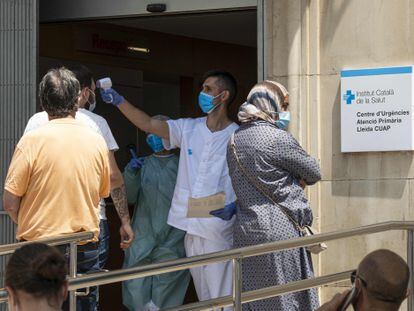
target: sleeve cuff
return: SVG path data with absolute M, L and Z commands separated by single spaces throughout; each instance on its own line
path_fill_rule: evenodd
M 21 197 L 25 194 L 23 193 L 19 193 L 16 189 L 9 187 L 11 186 L 5 185 L 4 190 L 6 190 L 12 194 L 18 197 Z
M 171 150 L 175 148 L 171 142 L 172 139 L 174 134 L 172 128 L 173 130 L 174 124 L 174 120 L 168 120 L 167 122 L 169 129 L 169 140 L 165 139 L 162 139 L 163 145 L 166 150 Z
M 172 148 L 169 140 L 163 139 L 162 140 L 163 145 L 166 151 L 167 150 L 171 150 L 175 148 Z

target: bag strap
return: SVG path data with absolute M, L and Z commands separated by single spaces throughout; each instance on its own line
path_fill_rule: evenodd
M 241 163 L 237 154 L 234 138 L 234 132 L 231 136 L 230 141 L 231 148 L 238 164 L 242 172 L 249 180 L 251 184 L 265 196 L 284 213 L 297 229 L 298 231 L 302 232 L 306 229 L 305 228 L 300 226 L 285 210 L 284 208 L 277 203 L 275 201 L 256 181 L 251 175 L 249 175 Z

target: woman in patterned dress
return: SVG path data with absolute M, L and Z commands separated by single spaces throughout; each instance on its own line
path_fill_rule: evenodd
M 304 192 L 304 185 L 311 185 L 320 180 L 320 169 L 317 161 L 305 152 L 291 134 L 284 130 L 290 119 L 288 109 L 288 92 L 281 84 L 271 81 L 264 81 L 254 86 L 248 95 L 247 102 L 241 106 L 238 116 L 241 125 L 234 135 L 234 148 L 229 144 L 227 159 L 233 186 L 238 199 L 237 217 L 234 229 L 234 248 L 296 238 L 302 235 L 297 227 L 312 224 L 313 216 Z M 310 254 L 303 247 L 245 259 L 242 264 L 243 290 L 248 291 L 292 282 L 313 277 L 313 268 Z M 291 311 L 298 310 L 302 311 L 315 310 L 319 304 L 316 288 L 260 301 L 244 304 L 243 310 L 272 311 L 276 310 Z

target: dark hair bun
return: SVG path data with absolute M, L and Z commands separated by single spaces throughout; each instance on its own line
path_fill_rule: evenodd
M 65 283 L 67 274 L 67 264 L 64 257 L 56 248 L 40 243 L 35 243 L 26 245 L 15 251 L 8 262 L 6 270 L 5 285 L 15 290 L 20 290 L 39 298 L 50 298 L 55 297 Z
M 44 281 L 58 284 L 62 284 L 66 279 L 67 268 L 64 259 L 62 261 L 62 255 L 57 252 L 49 252 L 41 258 L 35 262 L 33 262 L 33 270 L 36 275 L 39 279 Z

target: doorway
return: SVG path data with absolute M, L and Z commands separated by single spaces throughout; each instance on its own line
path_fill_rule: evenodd
M 223 69 L 233 73 L 238 83 L 238 94 L 231 108 L 231 116 L 235 121 L 238 108 L 244 101 L 250 89 L 257 81 L 258 64 L 257 27 L 257 9 L 252 7 L 220 11 L 216 10 L 164 15 L 114 17 L 75 18 L 61 21 L 41 22 L 39 29 L 39 78 L 51 67 L 81 63 L 91 68 L 96 79 L 110 76 L 116 89 L 132 103 L 152 115 L 161 114 L 174 118 L 203 116 L 197 104 L 197 97 L 201 86 L 203 73 L 210 69 Z M 102 102 L 98 94 L 96 113 L 102 115 L 107 121 L 121 149 L 115 153 L 121 171 L 129 160 L 129 156 L 126 146 L 134 143 L 137 147 L 139 156 L 147 155 L 151 152 L 145 143 L 145 134 L 139 131 L 115 108 Z M 107 213 L 111 234 L 110 253 L 106 269 L 118 269 L 122 267 L 123 254 L 119 247 L 119 220 L 114 209 L 108 201 Z M 121 283 L 101 286 L 100 292 L 101 310 L 122 310 Z M 186 303 L 196 301 L 195 291 L 190 289 L 186 298 Z

